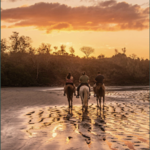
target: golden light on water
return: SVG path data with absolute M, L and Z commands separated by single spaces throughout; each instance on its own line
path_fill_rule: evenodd
M 49 141 L 56 137 L 57 135 L 56 130 L 58 129 L 63 130 L 62 125 L 60 124 L 55 127 L 54 128 L 51 132 L 52 132 L 52 138 L 49 139 L 48 141 Z
M 97 135 L 95 132 L 91 131 L 92 134 Z
M 57 136 L 57 133 L 53 133 L 52 136 L 53 138 Z
M 108 145 L 111 150 L 118 150 L 114 148 L 112 148 L 112 143 L 107 141 L 106 139 L 107 146 Z
M 76 127 L 75 132 L 78 134 L 80 134 L 78 130 L 78 124 L 76 124 Z
M 66 143 L 68 144 L 70 140 L 68 136 L 66 139 Z
M 35 118 L 40 116 L 32 113 L 30 119 L 28 116 L 30 126 L 27 133 L 29 137 L 34 137 L 38 134 L 41 134 L 41 131 L 44 130 L 44 132 L 47 136 L 44 135 L 47 142 L 46 143 L 56 142 L 59 138 L 63 139 L 58 141 L 67 145 L 65 146 L 67 147 L 73 144 L 76 140 L 80 140 L 90 148 L 94 146 L 97 141 L 97 137 L 101 142 L 106 142 L 106 146 L 108 146 L 112 150 L 116 150 L 118 145 L 120 149 L 130 148 L 128 149 L 136 150 L 138 147 L 138 145 L 145 147 L 143 148 L 148 148 L 148 130 L 149 130 L 147 121 L 148 117 L 148 110 L 145 105 L 141 106 L 136 102 L 135 104 L 129 103 L 122 104 L 118 103 L 107 103 L 105 107 L 107 109 L 103 112 L 100 113 L 100 109 L 94 105 L 90 105 L 87 113 L 82 112 L 81 107 L 76 106 L 75 105 L 71 115 L 67 107 L 63 106 L 64 107 L 57 107 L 51 108 L 51 112 L 48 111 L 51 115 L 51 117 L 44 116 L 44 113 L 48 113 L 45 108 L 43 113 L 42 118 L 47 117 L 41 122 L 37 122 Z M 42 126 L 51 119 L 52 121 L 50 125 Z M 145 115 L 140 111 L 142 106 L 144 109 Z M 37 129 L 40 124 L 41 128 Z M 77 119 L 81 117 L 83 119 Z M 135 144 L 139 142 L 141 144 Z M 116 142 L 117 146 L 115 148 Z M 30 123 L 33 123 L 32 126 Z M 73 138 L 73 140 L 70 139 Z M 61 120 L 60 118 L 61 115 Z

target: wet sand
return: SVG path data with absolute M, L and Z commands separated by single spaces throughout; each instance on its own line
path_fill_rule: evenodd
M 88 112 L 83 112 L 81 108 L 81 100 L 74 97 L 73 102 L 73 107 L 72 112 L 68 110 L 68 105 L 67 98 L 63 96 L 62 88 L 1 88 L 1 146 L 2 150 L 50 150 L 78 150 L 82 149 L 101 150 L 149 150 L 149 91 L 148 87 L 107 87 L 105 106 L 103 111 L 96 107 L 96 99 L 92 95 L 89 101 L 89 107 Z

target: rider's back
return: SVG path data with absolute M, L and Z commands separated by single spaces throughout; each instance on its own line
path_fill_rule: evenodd
M 104 76 L 102 75 L 98 75 L 95 79 L 97 82 L 98 83 L 103 83 Z
M 81 83 L 88 83 L 89 77 L 87 75 L 83 75 L 79 77 L 81 78 L 79 79 Z
M 66 76 L 66 83 L 73 83 L 73 76 L 71 76 L 69 80 Z

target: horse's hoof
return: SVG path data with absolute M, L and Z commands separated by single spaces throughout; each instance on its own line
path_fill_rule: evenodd
M 78 94 L 76 97 L 77 98 L 79 98 Z

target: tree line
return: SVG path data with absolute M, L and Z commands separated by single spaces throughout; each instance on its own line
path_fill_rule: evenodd
M 75 51 L 73 47 L 69 48 L 70 53 L 66 53 L 66 46 L 62 44 L 59 48 L 55 46 L 52 48 L 50 44 L 43 43 L 36 49 L 32 47 L 31 42 L 31 38 L 24 36 L 19 36 L 19 33 L 15 32 L 9 37 L 9 42 L 5 39 L 1 39 L 1 85 L 4 86 L 62 86 L 65 82 L 65 78 L 68 72 L 71 72 L 74 77 L 74 81 L 77 86 L 78 80 L 80 75 L 82 71 L 86 71 L 86 73 L 90 78 L 90 84 L 93 85 L 95 76 L 99 70 L 104 76 L 106 85 L 149 85 L 149 59 L 140 59 L 134 54 L 128 57 L 126 55 L 126 48 L 123 48 L 121 53 L 115 48 L 115 53 L 111 58 L 107 58 L 101 53 L 97 58 L 89 56 L 94 52 L 93 48 L 85 46 L 80 49 L 85 55 L 85 57 L 81 58 L 79 56 L 75 56 Z

